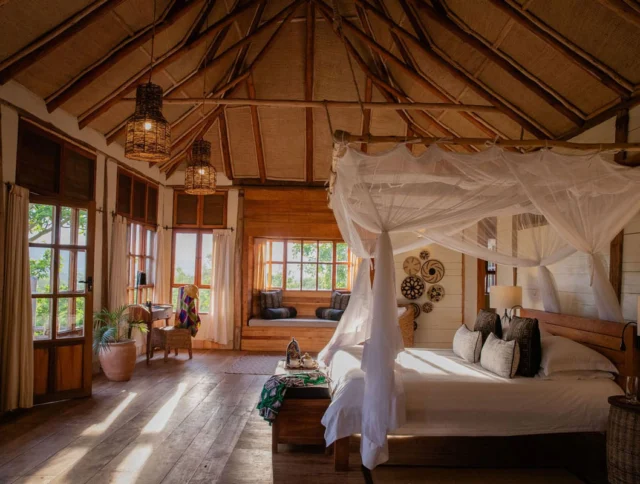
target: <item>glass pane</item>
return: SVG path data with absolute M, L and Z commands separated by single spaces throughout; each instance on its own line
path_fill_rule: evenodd
M 337 243 L 336 246 L 336 260 L 339 262 L 348 262 L 348 245 L 345 243 Z
M 32 309 L 33 331 L 33 336 L 34 340 L 51 339 L 51 323 L 52 319 L 51 308 L 52 300 L 43 298 L 32 298 Z
M 59 298 L 57 302 L 58 303 L 57 318 L 57 338 L 75 337 L 79 337 L 83 336 L 84 332 L 85 306 L 85 300 L 83 296 L 76 298 Z
M 60 244 L 68 245 L 72 243 L 72 233 L 71 229 L 72 221 L 75 226 L 75 222 L 73 219 L 73 209 L 69 207 L 61 207 L 60 218 Z
M 143 246 L 143 239 L 142 241 L 143 230 L 141 225 L 136 224 L 134 225 L 135 231 L 136 242 L 135 249 L 135 253 L 138 255 L 142 255 L 144 247 Z
M 75 281 L 76 287 L 76 292 L 86 292 L 86 287 L 85 283 L 78 282 L 86 280 L 86 251 L 82 250 L 78 250 L 76 253 L 76 277 Z
M 332 290 L 332 264 L 318 264 L 318 290 Z
M 301 261 L 302 255 L 302 243 L 293 241 L 287 241 L 287 261 L 297 262 Z
M 178 302 L 179 288 L 172 288 L 172 303 L 174 310 L 174 312 L 177 312 L 178 308 Z
M 344 289 L 348 288 L 348 265 L 344 264 L 336 265 L 336 289 Z
M 314 264 L 303 264 L 303 278 L 302 289 L 307 290 L 316 290 L 316 284 L 317 266 Z
M 175 241 L 175 253 L 174 258 L 175 262 L 174 273 L 174 284 L 183 284 L 194 283 L 195 279 L 196 255 L 196 250 L 197 234 L 187 233 L 177 233 Z
M 303 262 L 317 262 L 317 242 L 305 242 L 303 246 Z
M 270 286 L 273 288 L 282 288 L 283 278 L 283 264 L 271 264 L 271 282 Z
M 79 209 L 78 212 L 77 240 L 77 245 L 84 246 L 88 245 L 87 244 L 88 220 L 88 211 L 84 209 Z
M 213 234 L 202 234 L 202 244 L 201 251 L 202 249 L 201 260 L 201 284 L 206 285 L 211 285 L 212 277 L 212 258 Z
M 201 288 L 199 291 L 199 303 L 198 309 L 199 313 L 209 313 L 210 308 L 211 290 L 208 288 Z
M 333 262 L 333 242 L 319 242 L 319 262 Z
M 154 274 L 153 259 L 149 258 L 146 258 L 145 261 L 146 266 L 145 271 L 147 275 L 147 284 L 149 285 L 153 285 L 154 283 Z
M 52 255 L 52 249 L 46 248 L 29 247 L 30 261 L 31 290 L 32 294 L 52 293 L 52 288 L 51 281 L 53 264 Z
M 280 241 L 275 241 L 271 243 L 272 245 L 272 251 L 271 260 L 274 262 L 283 262 L 284 252 L 284 242 Z
M 29 209 L 29 242 L 34 243 L 45 243 L 49 244 L 53 243 L 54 237 L 54 230 L 55 208 L 54 206 L 38 204 L 30 204 Z
M 154 244 L 154 238 L 155 234 L 152 230 L 147 230 L 146 233 L 146 252 L 145 252 L 147 256 L 153 256 Z
M 301 286 L 301 264 L 294 263 L 287 265 L 287 276 L 286 289 L 291 290 L 300 290 Z
M 59 253 L 58 280 L 58 292 L 69 292 L 73 290 L 74 285 L 73 280 L 75 261 L 74 253 L 69 250 L 60 250 Z

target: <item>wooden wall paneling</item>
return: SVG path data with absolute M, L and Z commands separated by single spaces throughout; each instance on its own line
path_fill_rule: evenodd
M 49 348 L 34 348 L 34 395 L 42 395 L 47 394 L 49 374 Z
M 622 295 L 622 275 L 624 235 L 624 229 L 612 240 L 610 247 L 610 281 L 613 287 L 619 301 L 621 301 Z M 627 142 L 629 129 L 629 109 L 623 109 L 617 113 L 615 125 L 615 142 Z M 617 153 L 614 157 L 615 162 L 624 166 L 627 154 L 624 150 Z
M 242 284 L 243 268 L 245 267 L 244 262 L 243 248 L 244 244 L 244 192 L 240 191 L 238 195 L 238 200 L 235 251 L 234 258 L 235 262 L 234 269 L 234 304 L 235 308 L 234 315 L 234 325 L 233 348 L 236 350 L 240 349 L 241 341 L 243 313 L 244 309 L 243 299 Z
M 318 307 L 329 307 L 331 300 L 331 295 L 332 291 L 283 291 L 283 304 L 286 308 L 291 306 L 297 308 L 298 317 L 310 317 L 315 318 L 315 312 Z
M 58 346 L 55 351 L 56 355 L 55 369 L 56 375 L 56 381 L 55 390 L 56 392 L 68 390 L 74 390 L 82 388 L 83 384 L 83 348 L 81 344 L 73 345 Z

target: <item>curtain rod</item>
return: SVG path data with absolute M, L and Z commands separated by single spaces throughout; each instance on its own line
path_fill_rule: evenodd
M 489 146 L 493 145 L 511 147 L 564 148 L 578 150 L 595 150 L 599 151 L 614 150 L 623 150 L 631 152 L 640 151 L 640 143 L 581 143 L 556 140 L 533 139 L 529 140 L 496 139 L 482 138 L 462 138 L 454 137 L 450 138 L 424 137 L 389 136 L 354 135 L 342 130 L 336 130 L 333 135 L 334 143 L 366 143 L 370 144 L 377 143 L 416 143 L 428 145 L 435 144 Z

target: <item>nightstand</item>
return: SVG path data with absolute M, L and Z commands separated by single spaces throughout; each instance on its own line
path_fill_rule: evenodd
M 610 409 L 607 436 L 607 465 L 609 482 L 613 484 L 635 484 L 640 483 L 640 404 L 629 404 L 624 396 L 613 396 L 608 399 Z

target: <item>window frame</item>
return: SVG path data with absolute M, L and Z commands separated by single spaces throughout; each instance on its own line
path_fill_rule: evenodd
M 159 185 L 137 175 L 130 171 L 118 166 L 116 178 L 116 213 L 125 217 L 129 221 L 133 221 L 140 224 L 144 224 L 149 226 L 153 226 L 157 225 L 159 212 L 158 208 L 160 196 Z M 129 206 L 130 212 L 124 212 L 118 203 L 120 186 L 120 176 L 127 176 L 131 181 L 131 190 L 129 196 Z M 145 200 L 144 217 L 138 217 L 134 216 L 134 195 L 135 191 L 134 187 L 136 182 L 141 183 L 145 185 Z M 149 208 L 149 189 L 155 190 L 156 194 L 155 221 L 150 219 Z
M 351 249 L 347 246 L 347 261 L 337 261 L 337 244 L 346 244 L 342 239 L 324 239 L 284 238 L 267 238 L 269 253 L 265 255 L 265 289 L 269 290 L 282 289 L 283 291 L 308 292 L 319 292 L 328 293 L 338 290 L 347 291 L 351 290 L 350 282 L 353 266 Z M 287 288 L 287 273 L 288 255 L 287 246 L 289 242 L 300 243 L 303 248 L 305 243 L 316 243 L 316 262 L 304 262 L 304 256 L 302 253 L 300 261 L 291 261 L 290 264 L 300 264 L 300 288 Z M 318 266 L 324 264 L 331 264 L 331 289 L 322 289 L 318 288 Z M 303 286 L 304 270 L 304 265 L 316 265 L 316 276 L 315 289 L 305 289 Z M 322 243 L 332 243 L 332 262 L 324 262 L 319 260 L 319 245 Z M 336 288 L 337 272 L 338 266 L 347 266 L 347 288 Z M 273 265 L 278 265 L 282 266 L 282 287 L 278 287 L 272 286 L 272 269 Z M 283 260 L 274 262 L 272 259 L 274 242 L 283 242 Z
M 137 304 L 141 304 L 149 300 L 153 300 L 153 293 L 155 286 L 155 265 L 156 255 L 157 229 L 155 225 L 145 224 L 135 220 L 127 219 L 127 284 L 126 291 L 128 304 L 134 304 L 136 296 L 136 290 L 135 283 L 137 275 L 134 271 L 136 257 L 142 261 L 138 266 L 138 271 L 142 267 L 147 275 L 147 284 L 138 286 Z M 139 247 L 142 247 L 141 254 L 136 254 L 131 252 L 132 246 L 135 247 L 137 242 L 135 236 L 134 226 L 141 226 L 142 241 Z M 150 255 L 146 255 L 147 239 L 147 230 L 153 233 L 153 238 Z M 146 264 L 147 260 L 151 260 L 151 275 L 146 270 Z
M 172 232 L 172 246 L 170 287 L 173 306 L 173 289 L 178 289 L 188 283 L 175 283 L 176 241 L 178 234 L 192 234 L 196 235 L 195 265 L 194 280 L 193 284 L 200 290 L 211 290 L 211 284 L 202 284 L 202 240 L 204 235 L 212 235 L 211 230 L 205 229 L 174 228 Z M 200 301 L 198 298 L 198 314 L 207 314 L 209 313 L 200 311 Z M 175 305 L 173 311 L 177 313 Z M 212 262 L 212 272 L 213 270 L 213 260 Z
M 183 190 L 174 190 L 173 199 L 173 226 L 186 229 L 220 229 L 227 228 L 228 193 L 229 192 L 217 192 L 211 195 L 223 196 L 224 201 L 223 206 L 223 224 L 211 225 L 204 224 L 204 199 L 205 195 L 192 195 L 188 194 Z M 181 195 L 185 195 L 193 197 L 197 197 L 196 224 L 182 224 L 178 223 L 178 218 L 177 214 L 178 208 L 178 197 Z

